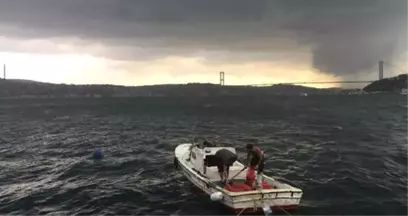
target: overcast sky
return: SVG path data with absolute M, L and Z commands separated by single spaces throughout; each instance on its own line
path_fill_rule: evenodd
M 162 83 L 218 82 L 218 71 L 226 71 L 226 84 L 246 84 L 274 82 L 363 79 L 367 80 L 378 79 L 377 64 L 380 59 L 395 66 L 385 67 L 385 76 L 392 76 L 407 71 L 407 0 L 216 0 L 0 0 L 0 62 L 6 62 L 9 77 L 53 82 L 76 83 L 105 83 L 131 85 Z

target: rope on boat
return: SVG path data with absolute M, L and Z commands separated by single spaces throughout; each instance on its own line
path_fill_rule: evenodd
M 260 188 L 257 187 L 256 189 L 261 193 L 261 197 L 260 204 L 261 202 L 261 207 L 263 210 L 262 206 L 264 203 L 264 195 Z M 257 200 L 253 199 L 254 201 L 254 212 L 255 212 L 257 208 L 256 201 Z
M 291 216 L 291 214 L 284 209 L 278 206 L 278 208 L 279 208 L 288 215 Z
M 293 216 L 291 214 L 284 209 L 278 205 L 273 205 L 277 207 L 285 213 L 290 216 Z M 273 202 L 273 201 L 272 200 L 272 202 Z
M 247 208 L 243 208 L 240 212 L 241 213 L 237 214 L 237 216 L 241 215 L 246 209 Z

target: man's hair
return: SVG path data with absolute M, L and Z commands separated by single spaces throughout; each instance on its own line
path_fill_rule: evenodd
M 251 144 L 247 144 L 246 147 L 246 149 L 251 150 L 253 147 L 253 145 Z

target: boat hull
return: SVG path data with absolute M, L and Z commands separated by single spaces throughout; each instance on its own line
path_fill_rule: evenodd
M 207 176 L 199 172 L 187 161 L 188 155 L 188 150 L 191 144 L 182 144 L 177 147 L 175 151 L 175 160 L 174 162 L 176 166 L 188 180 L 201 190 L 208 195 L 210 195 L 216 192 L 221 192 L 223 196 L 219 202 L 226 206 L 234 212 L 237 213 L 245 213 L 262 211 L 262 207 L 266 205 L 270 206 L 273 211 L 293 210 L 299 205 L 302 195 L 302 190 L 295 188 L 292 190 L 282 190 L 276 189 L 258 191 L 232 192 L 226 190 L 218 185 L 214 184 Z M 265 179 L 270 177 L 264 176 Z

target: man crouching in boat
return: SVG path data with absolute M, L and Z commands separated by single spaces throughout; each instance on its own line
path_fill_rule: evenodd
M 260 148 L 256 147 L 255 148 L 252 144 L 248 144 L 246 145 L 247 155 L 248 167 L 252 167 L 253 169 L 257 169 L 257 171 L 256 182 L 258 187 L 262 188 L 262 178 L 264 166 L 264 154 L 262 150 Z
M 219 149 L 215 154 L 216 159 L 217 157 L 217 162 L 218 174 L 219 172 L 221 182 L 227 184 L 227 183 L 229 176 L 229 167 L 232 166 L 234 162 L 238 159 L 237 155 L 230 151 L 226 149 Z

